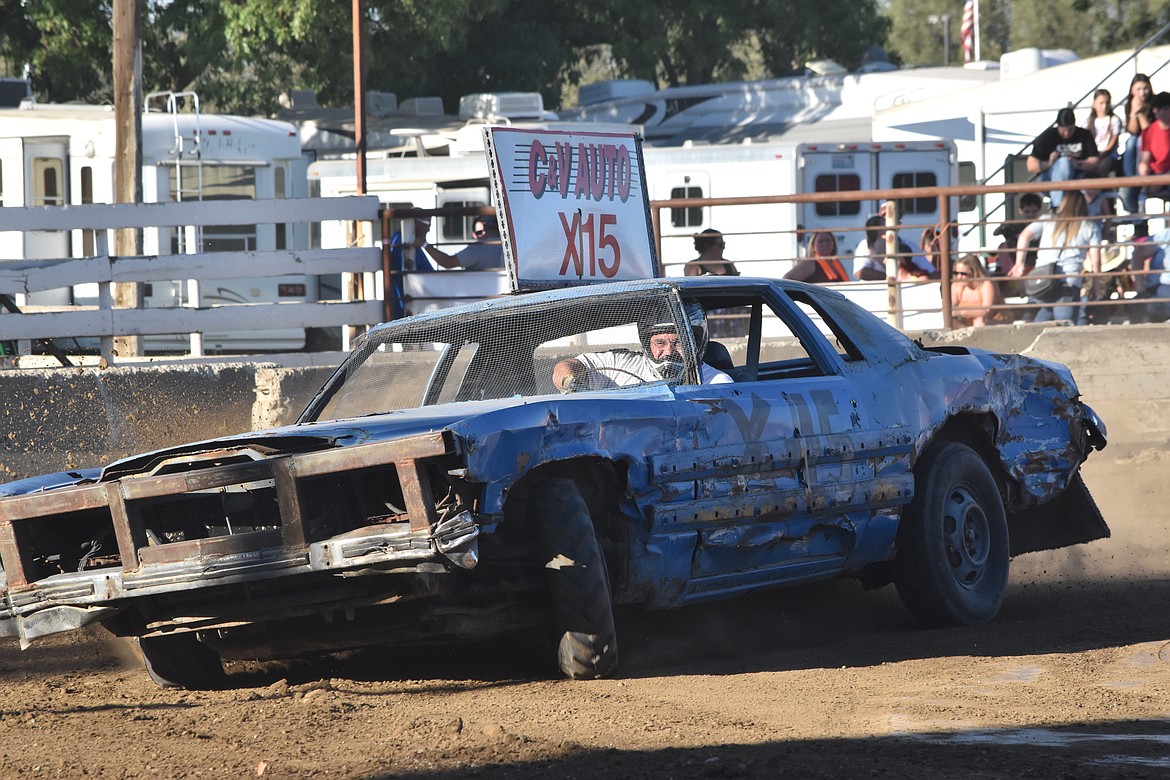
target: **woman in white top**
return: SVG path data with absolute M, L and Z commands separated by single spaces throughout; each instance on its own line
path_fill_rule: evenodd
M 1119 158 L 1118 143 L 1122 128 L 1122 122 L 1113 111 L 1111 93 L 1105 89 L 1099 89 L 1095 91 L 1090 115 L 1085 126 L 1093 133 L 1098 150 L 1100 161 L 1095 175 L 1104 177 L 1109 175 L 1115 168 Z
M 1087 324 L 1084 307 L 1076 304 L 1081 299 L 1082 283 L 1081 274 L 1086 267 L 1094 273 L 1100 272 L 1100 252 L 1101 228 L 1098 222 L 1088 219 L 1087 208 L 1083 195 L 1073 191 L 1078 197 L 1064 197 L 1054 217 L 1043 218 L 1024 228 L 1017 241 L 1016 262 L 1008 275 L 1023 276 L 1030 242 L 1039 237 L 1040 241 L 1035 268 L 1029 273 L 1039 275 L 1061 274 L 1062 278 L 1053 280 L 1046 290 L 1029 290 L 1029 302 L 1041 306 L 1036 310 L 1035 321 L 1069 320 L 1076 324 Z

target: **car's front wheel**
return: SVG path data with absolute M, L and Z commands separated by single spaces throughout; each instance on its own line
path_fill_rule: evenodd
M 617 669 L 618 654 L 609 583 L 604 557 L 597 539 L 588 507 L 575 482 L 568 479 L 549 479 L 534 487 L 531 498 L 532 516 L 541 542 L 542 560 L 552 601 L 555 634 L 558 642 L 558 661 L 563 672 L 572 679 L 594 679 L 606 676 Z
M 1008 528 L 1003 504 L 995 480 L 985 462 L 974 450 L 964 444 L 948 442 L 927 451 L 918 465 L 915 497 L 899 528 L 895 564 L 895 585 L 906 607 L 922 624 L 933 627 L 973 624 L 994 618 L 1000 608 L 1006 588 L 1010 560 Z

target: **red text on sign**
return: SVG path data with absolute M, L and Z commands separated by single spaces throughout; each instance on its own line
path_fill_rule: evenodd
M 560 211 L 559 215 L 566 240 L 565 252 L 559 276 L 567 276 L 571 262 L 573 269 L 572 275 L 577 278 L 596 277 L 599 271 L 604 278 L 613 278 L 619 271 L 621 260 L 621 250 L 619 242 L 613 232 L 617 225 L 617 214 L 588 214 L 583 221 L 581 212 L 574 212 L 570 215 Z M 588 268 L 586 271 L 583 253 L 588 255 Z
M 535 139 L 530 146 L 528 178 L 529 189 L 537 200 L 550 191 L 557 193 L 563 198 L 573 197 L 599 201 L 617 199 L 624 203 L 629 198 L 633 185 L 633 163 L 628 146 L 612 144 L 573 144 L 556 142 L 551 149 Z

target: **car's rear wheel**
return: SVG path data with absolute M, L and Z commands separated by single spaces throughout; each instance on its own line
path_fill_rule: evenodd
M 220 656 L 211 648 L 198 641 L 193 633 L 175 635 L 155 637 L 139 637 L 137 641 L 148 674 L 155 683 L 164 688 L 185 688 L 191 690 L 207 690 L 222 687 L 227 680 Z
M 618 654 L 609 584 L 604 557 L 597 539 L 587 505 L 575 483 L 568 479 L 547 479 L 533 489 L 531 499 L 532 517 L 540 538 L 543 563 L 552 601 L 559 667 L 571 679 L 596 679 L 613 673 L 617 666 Z
M 1005 511 L 995 480 L 984 460 L 970 447 L 953 441 L 927 450 L 917 468 L 916 496 L 898 531 L 895 565 L 895 584 L 902 601 L 919 622 L 931 627 L 973 624 L 994 618 L 1003 601 L 1009 570 L 1009 539 Z

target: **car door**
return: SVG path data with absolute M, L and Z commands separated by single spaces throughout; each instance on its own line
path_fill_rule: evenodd
M 677 389 L 678 450 L 651 457 L 650 478 L 661 489 L 661 499 L 650 508 L 651 536 L 680 554 L 691 552 L 686 588 L 677 596 L 680 604 L 771 585 L 821 578 L 890 557 L 899 509 L 912 498 L 913 486 L 907 463 L 913 436 L 905 426 L 873 426 L 859 384 L 866 374 L 844 368 L 845 362 L 860 359 L 846 345 L 823 335 L 808 314 L 821 317 L 809 301 L 796 302 L 780 293 L 739 299 L 735 308 L 760 338 L 749 335 L 729 351 L 742 360 L 734 384 L 684 386 Z

